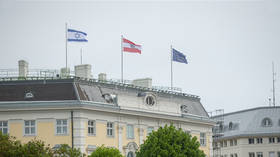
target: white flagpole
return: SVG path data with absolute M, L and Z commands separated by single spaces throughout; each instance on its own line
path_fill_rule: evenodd
M 121 35 L 121 83 L 124 83 L 123 78 L 123 35 Z
M 173 91 L 173 68 L 172 64 L 173 60 L 172 62 L 173 58 L 172 45 L 171 46 L 171 56 L 170 54 L 171 58 L 171 91 Z
M 67 70 L 67 51 L 68 41 L 68 37 L 67 33 L 68 35 L 68 30 L 67 23 L 65 23 L 65 30 L 66 28 L 65 33 L 65 39 L 66 37 L 65 42 L 66 46 L 65 44 L 66 52 L 66 72 Z
M 82 64 L 82 47 L 80 50 L 80 54 L 81 66 Z

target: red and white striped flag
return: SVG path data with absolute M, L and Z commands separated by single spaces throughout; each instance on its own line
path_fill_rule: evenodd
M 122 43 L 123 51 L 127 52 L 136 53 L 137 53 L 141 54 L 141 45 L 138 45 L 129 40 L 128 40 L 124 38 L 122 38 Z

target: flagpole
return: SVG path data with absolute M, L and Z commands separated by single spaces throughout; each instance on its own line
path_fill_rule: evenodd
M 125 83 L 123 81 L 123 35 L 121 35 L 121 83 Z
M 66 28 L 65 33 L 65 39 L 66 37 L 65 41 L 66 55 L 66 73 L 67 71 L 67 51 L 68 43 L 67 39 L 68 41 L 68 36 L 67 35 L 68 31 L 67 22 L 65 24 L 65 30 Z
M 171 58 L 171 91 L 173 91 L 173 68 L 172 61 L 173 57 L 172 48 L 172 44 L 171 47 L 171 56 L 170 54 Z
M 82 64 L 82 47 L 80 50 L 80 54 L 81 66 Z

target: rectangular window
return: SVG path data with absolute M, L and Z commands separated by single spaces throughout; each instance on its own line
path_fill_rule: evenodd
M 205 133 L 200 133 L 200 145 L 202 146 L 206 146 L 206 137 Z
M 269 157 L 275 157 L 275 152 L 269 152 Z
M 277 137 L 277 142 L 280 143 L 280 137 Z
M 269 143 L 275 143 L 275 138 L 273 137 L 269 137 Z
M 255 157 L 255 153 L 253 152 L 249 152 L 249 157 Z
M 35 120 L 25 120 L 24 123 L 24 134 L 27 135 L 35 135 L 35 129 L 36 131 L 35 127 L 36 129 L 35 124 Z
M 151 134 L 154 129 L 154 127 L 148 127 L 147 130 L 147 136 L 148 134 L 149 136 L 150 132 Z
M 227 141 L 225 139 L 224 143 L 224 147 L 227 147 Z
M 0 121 L 0 131 L 4 134 L 8 134 L 8 121 Z
M 276 153 L 279 155 L 276 157 L 280 157 L 280 152 Z
M 68 133 L 67 129 L 68 127 L 67 119 L 57 119 L 56 122 L 56 134 L 60 135 L 64 135 Z
M 128 123 L 127 128 L 127 138 L 129 139 L 133 139 L 134 137 L 134 126 L 133 125 L 129 125 Z
M 257 143 L 259 144 L 263 143 L 263 139 L 261 138 L 257 138 Z
M 112 122 L 107 122 L 107 136 L 114 136 L 114 126 Z
M 234 140 L 234 144 L 236 147 L 237 143 L 237 139 Z
M 230 154 L 230 157 L 234 157 L 234 155 L 232 154 Z
M 94 120 L 88 120 L 88 135 L 96 135 L 96 130 L 95 127 L 96 129 L 96 124 Z
M 249 138 L 248 141 L 249 144 L 254 144 L 254 138 Z
M 235 152 L 234 157 L 238 157 L 238 156 Z
M 256 155 L 257 153 L 257 157 L 263 157 L 263 153 L 261 152 L 257 152 Z
M 233 146 L 233 140 L 230 140 L 230 146 Z
M 220 144 L 221 147 L 223 147 L 223 141 L 221 141 Z

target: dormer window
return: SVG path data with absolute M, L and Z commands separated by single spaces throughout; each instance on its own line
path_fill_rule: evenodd
M 156 103 L 156 96 L 154 94 L 150 93 L 146 93 L 146 95 L 144 99 L 144 103 L 149 106 L 154 106 Z
M 189 106 L 185 105 L 181 105 L 181 107 L 180 108 L 182 113 L 188 113 L 188 108 L 187 107 Z
M 272 125 L 272 120 L 269 118 L 264 118 L 262 121 L 262 126 L 265 127 L 271 127 Z
M 229 124 L 229 130 L 232 130 L 233 128 L 233 123 L 231 121 Z

